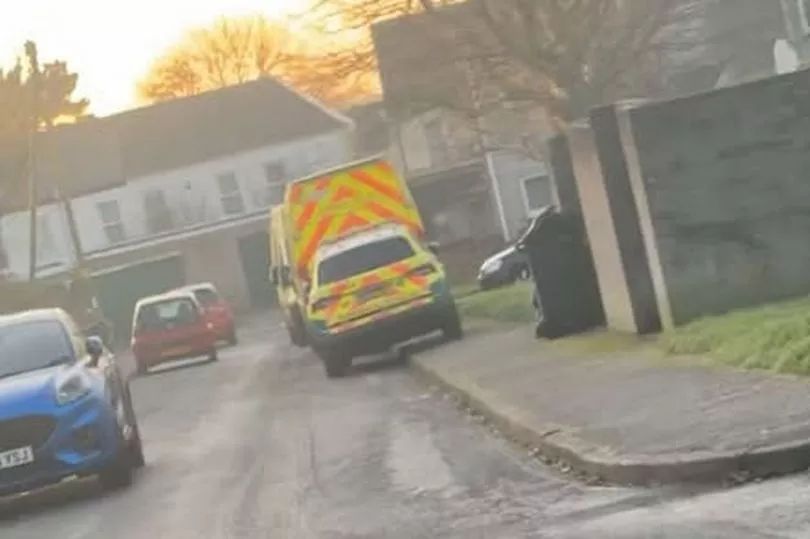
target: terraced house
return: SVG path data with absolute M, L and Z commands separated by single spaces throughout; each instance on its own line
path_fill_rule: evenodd
M 118 325 L 127 325 L 134 299 L 188 282 L 213 280 L 230 300 L 241 307 L 260 306 L 271 300 L 267 278 L 267 208 L 281 200 L 285 182 L 352 159 L 353 122 L 269 78 L 261 80 L 62 127 L 39 136 L 36 141 L 36 178 L 40 195 L 37 241 L 37 276 L 59 275 L 72 269 L 81 258 L 100 284 L 102 304 Z M 29 267 L 29 217 L 26 200 L 4 197 L 0 231 L 5 251 L 6 276 L 26 279 Z

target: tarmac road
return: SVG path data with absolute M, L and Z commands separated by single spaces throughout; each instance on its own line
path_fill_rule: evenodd
M 697 493 L 679 489 L 630 489 L 587 486 L 543 466 L 460 411 L 451 401 L 413 377 L 410 371 L 395 360 L 362 364 L 347 379 L 327 381 L 317 360 L 308 353 L 292 349 L 275 321 L 258 317 L 243 330 L 240 347 L 222 351 L 219 363 L 186 363 L 132 381 L 133 393 L 149 462 L 130 489 L 105 494 L 92 480 L 75 481 L 34 494 L 0 501 L 0 537 L 4 539 L 41 538 L 336 538 L 713 537 L 810 537 L 809 483 L 804 475 L 729 491 Z

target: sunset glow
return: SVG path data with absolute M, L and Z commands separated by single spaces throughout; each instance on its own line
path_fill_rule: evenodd
M 222 16 L 261 14 L 280 19 L 306 10 L 310 0 L 146 0 L 75 0 L 69 3 L 62 0 L 29 0 L 25 2 L 0 2 L 0 20 L 6 21 L 0 34 L 0 66 L 8 67 L 20 53 L 25 40 L 32 39 L 39 45 L 41 58 L 45 61 L 56 59 L 67 61 L 70 68 L 80 74 L 77 96 L 90 98 L 92 113 L 107 114 L 134 106 L 136 81 L 145 73 L 154 58 L 179 39 L 187 29 L 207 24 Z

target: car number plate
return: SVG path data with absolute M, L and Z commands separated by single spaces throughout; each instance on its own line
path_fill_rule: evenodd
M 385 295 L 389 287 L 383 285 L 383 286 L 374 287 L 361 291 L 358 295 L 359 300 L 364 302 L 379 298 Z
M 191 346 L 177 346 L 179 347 L 174 347 L 164 350 L 163 355 L 165 357 L 172 357 L 181 356 L 187 354 L 191 352 Z
M 0 452 L 0 470 L 22 466 L 33 462 L 34 458 L 33 447 L 24 447 L 3 452 Z

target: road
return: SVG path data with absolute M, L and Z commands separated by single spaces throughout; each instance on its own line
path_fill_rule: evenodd
M 451 401 L 427 387 L 395 360 L 360 365 L 348 379 L 328 381 L 317 361 L 307 353 L 291 349 L 277 324 L 262 318 L 244 330 L 240 347 L 223 351 L 219 362 L 183 364 L 133 381 L 133 391 L 149 462 L 129 490 L 104 494 L 92 480 L 76 481 L 25 497 L 0 502 L 0 538 L 9 539 L 56 537 L 63 539 L 96 538 L 474 538 L 577 537 L 810 537 L 810 518 L 806 509 L 810 494 L 810 482 L 804 475 L 727 491 L 695 493 L 677 489 L 630 489 L 587 486 L 544 467 L 458 409 Z

